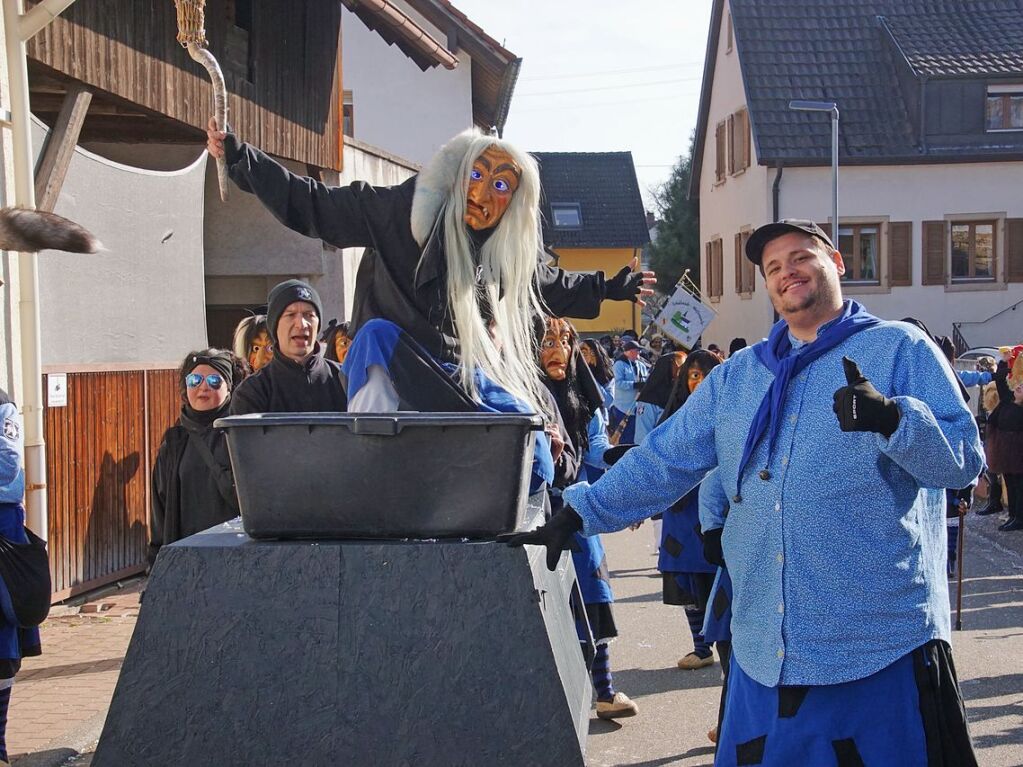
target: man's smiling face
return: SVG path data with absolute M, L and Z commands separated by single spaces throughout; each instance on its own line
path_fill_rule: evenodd
M 469 181 L 465 219 L 466 225 L 474 230 L 480 231 L 493 228 L 499 223 L 520 183 L 521 171 L 509 153 L 495 146 L 489 146 L 474 162 Z
M 811 235 L 800 232 L 793 232 L 774 238 L 764 248 L 761 262 L 769 296 L 775 309 L 784 318 L 803 311 L 812 311 L 819 305 L 829 305 L 832 296 L 840 292 L 839 277 L 845 271 L 841 256 L 836 250 L 831 256 L 824 255 L 824 248 L 820 241 Z

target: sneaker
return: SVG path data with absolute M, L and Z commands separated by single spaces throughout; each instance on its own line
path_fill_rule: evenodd
M 1003 531 L 1014 531 L 1023 530 L 1023 519 L 1015 517 L 1012 517 L 1005 523 L 999 526 L 998 530 Z
M 613 698 L 608 701 L 598 700 L 596 706 L 597 717 L 604 720 L 630 717 L 638 714 L 638 705 L 622 692 L 616 692 Z
M 678 668 L 684 670 L 694 670 L 707 667 L 715 663 L 713 654 L 702 658 L 693 651 L 680 659 L 677 663 Z
M 711 743 L 716 744 L 718 739 L 718 729 L 716 725 L 715 727 L 708 731 L 707 736 Z

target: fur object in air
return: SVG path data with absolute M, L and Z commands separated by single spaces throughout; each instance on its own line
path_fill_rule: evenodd
M 0 208 L 0 250 L 4 250 L 29 253 L 45 250 L 59 250 L 80 253 L 95 253 L 102 249 L 102 245 L 94 235 L 83 227 L 61 216 L 49 212 L 13 207 Z

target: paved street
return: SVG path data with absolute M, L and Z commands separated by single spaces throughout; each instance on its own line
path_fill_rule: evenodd
M 611 647 L 616 686 L 640 703 L 640 715 L 619 725 L 591 719 L 587 761 L 590 767 L 647 767 L 712 765 L 713 752 L 705 734 L 715 721 L 719 689 L 719 666 L 695 672 L 677 671 L 674 662 L 692 648 L 681 611 L 662 605 L 649 523 L 636 532 L 623 532 L 604 538 L 618 602 L 616 613 L 622 636 Z M 134 625 L 137 608 L 137 587 L 98 600 L 109 607 L 103 613 L 52 618 L 44 627 L 45 656 L 27 661 L 14 690 L 8 741 L 15 764 L 24 767 L 64 764 L 86 767 Z M 970 516 L 966 553 L 967 573 L 963 603 L 963 631 L 954 635 L 955 654 L 981 763 L 985 767 L 1017 767 L 1023 763 L 1023 593 L 1023 535 L 997 533 L 997 520 Z

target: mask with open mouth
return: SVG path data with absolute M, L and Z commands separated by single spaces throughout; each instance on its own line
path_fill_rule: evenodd
M 521 170 L 509 153 L 492 145 L 476 158 L 470 175 L 465 216 L 465 222 L 468 227 L 477 231 L 487 230 L 497 226 L 508 207 L 519 185 L 521 174 Z
M 569 368 L 573 346 L 572 329 L 567 321 L 557 318 L 548 318 L 545 333 L 541 343 L 540 352 L 541 363 L 549 377 L 553 380 L 561 381 L 565 379 Z

